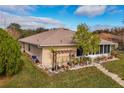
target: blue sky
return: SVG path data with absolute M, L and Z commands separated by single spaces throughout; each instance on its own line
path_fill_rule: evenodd
M 91 29 L 92 30 L 99 29 L 110 28 L 116 26 L 124 26 L 124 25 L 122 22 L 122 21 L 124 18 L 124 6 L 119 6 L 121 5 L 115 6 L 101 6 L 97 5 L 95 6 L 91 5 L 87 6 L 76 6 L 78 5 L 70 6 L 59 6 L 61 5 L 55 6 L 50 6 L 44 5 L 46 6 L 41 5 L 43 6 L 0 6 L 0 16 L 2 20 L 0 22 L 0 26 L 3 27 L 7 26 L 10 23 L 14 22 L 18 23 L 24 28 L 31 28 L 44 27 L 48 28 L 53 27 L 63 27 L 68 28 L 74 30 L 76 30 L 77 25 L 81 23 L 86 23 Z

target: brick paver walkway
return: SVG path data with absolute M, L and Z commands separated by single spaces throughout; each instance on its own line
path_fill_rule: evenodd
M 95 66 L 106 75 L 110 77 L 119 84 L 123 87 L 124 87 L 124 80 L 121 79 L 117 74 L 110 72 L 100 64 L 96 63 L 94 63 L 94 67 Z

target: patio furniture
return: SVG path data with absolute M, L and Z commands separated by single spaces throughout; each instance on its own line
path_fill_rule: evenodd
M 38 57 L 34 55 L 32 55 L 32 58 L 33 62 L 38 63 L 39 63 Z

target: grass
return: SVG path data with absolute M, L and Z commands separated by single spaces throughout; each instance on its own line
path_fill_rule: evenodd
M 44 87 L 51 88 L 49 87 L 56 88 L 56 87 L 63 88 L 73 88 L 78 87 L 76 88 L 87 87 L 117 87 L 121 87 L 121 86 L 117 84 L 117 83 L 94 67 L 91 67 L 78 70 L 72 71 L 66 71 L 53 76 L 50 76 L 45 73 L 39 69 L 35 67 L 33 63 L 25 56 L 23 56 L 23 59 L 25 63 L 22 71 L 17 74 L 9 79 L 9 81 L 7 78 L 7 81 L 0 85 L 2 87 L 12 87 L 17 88 L 15 87 L 28 88 L 33 88 Z
M 105 67 L 110 71 L 117 74 L 124 80 L 124 50 L 123 52 L 119 52 L 120 56 L 120 60 L 115 61 L 106 63 L 102 65 Z

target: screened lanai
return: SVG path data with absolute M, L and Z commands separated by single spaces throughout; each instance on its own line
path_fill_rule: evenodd
M 97 53 L 89 53 L 88 56 L 92 56 L 103 55 L 110 54 L 112 49 L 112 46 L 116 44 L 117 43 L 113 43 L 109 41 L 103 40 L 101 40 L 99 47 L 99 49 Z M 77 56 L 82 56 L 83 54 L 83 49 L 77 49 Z

